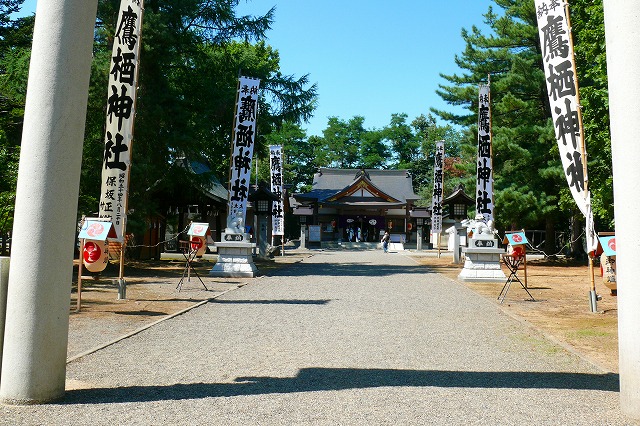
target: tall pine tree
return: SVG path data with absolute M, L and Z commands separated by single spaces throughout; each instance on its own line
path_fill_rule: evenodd
M 497 225 L 501 228 L 545 228 L 551 236 L 556 223 L 566 228 L 571 212 L 559 207 L 561 192 L 566 186 L 556 144 L 546 92 L 534 2 L 530 0 L 493 0 L 503 10 L 497 15 L 491 6 L 485 15 L 485 23 L 490 29 L 490 34 L 484 34 L 475 25 L 470 31 L 462 30 L 462 36 L 466 43 L 465 51 L 456 57 L 456 63 L 464 71 L 459 75 L 441 75 L 450 85 L 441 85 L 438 94 L 450 104 L 465 106 L 472 114 L 460 115 L 434 110 L 440 117 L 467 128 L 464 154 L 467 159 L 468 187 L 475 188 L 475 154 L 477 143 L 477 109 L 478 84 L 487 82 L 489 74 L 491 80 L 493 147 L 496 213 Z M 553 251 L 553 239 L 548 237 L 546 250 Z

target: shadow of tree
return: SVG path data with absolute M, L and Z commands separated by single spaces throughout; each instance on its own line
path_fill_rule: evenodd
M 618 375 L 557 372 L 502 372 L 415 370 L 329 368 L 304 368 L 294 377 L 239 377 L 232 383 L 197 383 L 109 388 L 99 388 L 68 391 L 61 404 L 87 404 L 158 401 L 271 394 L 276 393 L 291 393 L 386 387 L 432 387 L 455 388 L 520 389 L 561 389 L 578 390 L 619 391 Z

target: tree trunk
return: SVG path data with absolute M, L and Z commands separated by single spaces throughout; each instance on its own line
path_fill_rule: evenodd
M 544 251 L 547 256 L 551 256 L 556 254 L 558 250 L 556 246 L 555 235 L 555 223 L 552 217 L 546 217 L 545 230 L 545 238 Z
M 583 258 L 585 253 L 583 247 L 583 240 L 581 235 L 583 230 L 583 225 L 582 215 L 579 213 L 573 215 L 571 219 L 571 238 L 570 257 L 575 258 Z

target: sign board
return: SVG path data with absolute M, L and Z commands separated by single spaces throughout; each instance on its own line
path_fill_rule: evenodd
M 271 192 L 279 198 L 277 201 L 273 201 L 272 206 L 272 235 L 284 236 L 284 214 L 283 191 L 283 153 L 282 146 L 278 145 L 274 145 L 269 147 L 270 153 L 271 187 Z
M 321 242 L 321 226 L 319 225 L 310 225 L 309 228 L 309 241 L 312 242 Z
M 615 256 L 616 254 L 616 243 L 615 234 L 614 236 L 610 236 L 600 237 L 599 238 L 600 243 L 603 249 L 604 254 L 607 256 Z
M 256 122 L 257 118 L 260 80 L 255 78 L 240 76 L 238 82 L 235 112 L 230 170 L 228 208 L 228 217 L 246 217 L 246 209 L 251 173 L 251 165 L 256 137 Z
M 120 243 L 124 241 L 127 201 L 129 189 L 129 181 L 136 99 L 136 93 L 138 85 L 138 72 L 142 18 L 144 8 L 142 0 L 121 0 L 117 29 L 114 35 L 110 67 L 105 138 L 101 184 L 101 195 L 99 205 L 99 216 L 110 219 L 116 229 L 117 239 Z
M 202 236 L 202 237 L 206 236 L 208 231 L 209 225 L 208 223 L 202 223 L 192 222 L 188 231 L 187 234 L 193 236 Z
M 244 240 L 244 235 L 242 234 L 225 234 L 224 236 L 224 240 L 230 242 L 240 242 Z
M 515 233 L 510 233 L 506 234 L 504 240 L 503 239 L 503 244 L 508 244 L 513 246 L 520 245 L 528 244 L 529 243 L 524 232 L 513 232 Z
M 432 199 L 432 213 L 431 234 L 438 234 L 442 232 L 442 228 L 443 208 L 442 204 L 443 198 L 443 180 L 444 176 L 443 172 L 444 168 L 444 141 L 437 141 L 436 144 L 435 160 L 434 165 L 434 173 Z
M 101 241 L 106 241 L 107 238 L 117 238 L 117 234 L 110 221 L 96 219 L 86 218 L 79 233 L 78 238 Z
M 474 243 L 475 247 L 482 248 L 491 248 L 495 246 L 495 240 L 474 240 Z
M 478 136 L 476 194 L 476 214 L 482 214 L 485 221 L 494 220 L 494 210 L 492 146 L 491 118 L 490 97 L 490 86 L 481 84 L 479 88 L 478 119 Z

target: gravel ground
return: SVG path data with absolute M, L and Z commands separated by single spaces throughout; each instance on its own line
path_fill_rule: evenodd
M 68 390 L 64 400 L 54 404 L 22 407 L 0 406 L 0 424 L 23 425 L 168 425 L 204 424 L 235 425 L 426 425 L 635 425 L 619 413 L 618 378 L 553 344 L 531 329 L 503 314 L 496 306 L 455 281 L 428 271 L 401 253 L 321 251 L 299 263 L 290 265 L 184 314 L 158 324 L 141 333 L 68 364 Z

